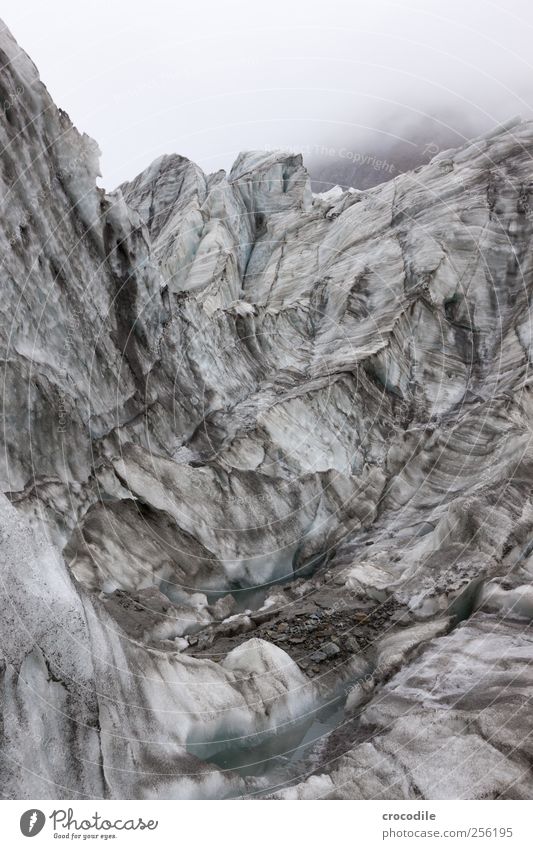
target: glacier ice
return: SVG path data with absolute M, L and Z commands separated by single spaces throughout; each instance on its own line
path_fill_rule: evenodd
M 191 798 L 253 796 L 288 798 L 531 798 L 529 719 L 533 563 L 531 344 L 533 123 L 517 121 L 370 190 L 314 193 L 301 156 L 281 151 L 242 152 L 229 173 L 208 174 L 178 154 L 161 157 L 131 181 L 109 193 L 97 187 L 98 148 L 56 108 L 31 63 L 4 26 L 0 34 L 2 100 L 9 103 L 1 124 L 3 450 L 0 456 L 2 736 L 0 766 L 4 795 L 13 798 Z M 243 769 L 239 754 L 260 747 L 267 762 L 261 771 Z

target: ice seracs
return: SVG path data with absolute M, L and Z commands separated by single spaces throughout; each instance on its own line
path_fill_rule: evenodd
M 98 151 L 53 104 L 30 62 L 3 27 L 1 96 L 8 105 L 1 124 L 3 297 L 0 324 L 3 351 L 2 552 L 2 777 L 6 795 L 16 798 L 266 796 L 356 798 L 531 797 L 526 709 L 533 692 L 527 665 L 531 628 L 532 452 L 531 347 L 533 124 L 516 122 L 367 192 L 332 190 L 315 196 L 301 156 L 287 152 L 243 152 L 230 171 L 208 175 L 182 156 L 169 154 L 110 194 L 97 187 Z M 297 725 L 299 735 L 260 775 L 210 762 L 216 752 L 269 743 Z

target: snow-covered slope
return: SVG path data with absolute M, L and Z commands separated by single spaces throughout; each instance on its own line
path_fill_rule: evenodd
M 2 783 L 11 797 L 195 797 L 243 794 L 374 798 L 531 796 L 526 710 L 533 686 L 527 660 L 531 640 L 532 410 L 529 369 L 531 350 L 533 124 L 515 123 L 368 192 L 336 191 L 314 196 L 301 157 L 281 152 L 243 152 L 230 171 L 209 175 L 177 154 L 165 156 L 110 195 L 96 187 L 98 150 L 53 104 L 33 66 L 4 27 L 0 35 L 0 97 L 6 105 L 1 124 L 2 375 L 3 379 L 2 525 Z

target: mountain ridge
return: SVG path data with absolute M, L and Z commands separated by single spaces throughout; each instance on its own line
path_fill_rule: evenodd
M 4 452 L 2 458 L 3 590 L 3 785 L 12 798 L 190 798 L 271 795 L 287 798 L 531 798 L 527 709 L 533 682 L 525 659 L 531 643 L 530 537 L 533 527 L 530 381 L 532 257 L 533 123 L 514 123 L 370 190 L 314 194 L 300 155 L 262 151 L 241 153 L 229 174 L 208 175 L 179 155 L 164 156 L 113 193 L 97 188 L 97 146 L 75 130 L 35 76 L 35 69 L 5 29 L 0 33 L 6 109 L 2 130 L 3 217 L 0 229 L 5 295 L 2 312 Z M 325 705 L 335 702 L 342 715 L 319 722 Z

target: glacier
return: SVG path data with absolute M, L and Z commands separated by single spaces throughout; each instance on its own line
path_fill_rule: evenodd
M 1 779 L 5 798 L 196 798 L 357 799 L 532 798 L 531 740 L 533 573 L 533 403 L 531 389 L 533 258 L 533 123 L 516 120 L 372 189 L 314 192 L 301 156 L 281 151 L 242 152 L 229 172 L 207 173 L 177 153 L 161 157 L 131 181 L 108 193 L 97 185 L 99 148 L 54 105 L 33 64 L 3 25 L 0 33 L 1 165 L 2 348 L 1 561 Z

